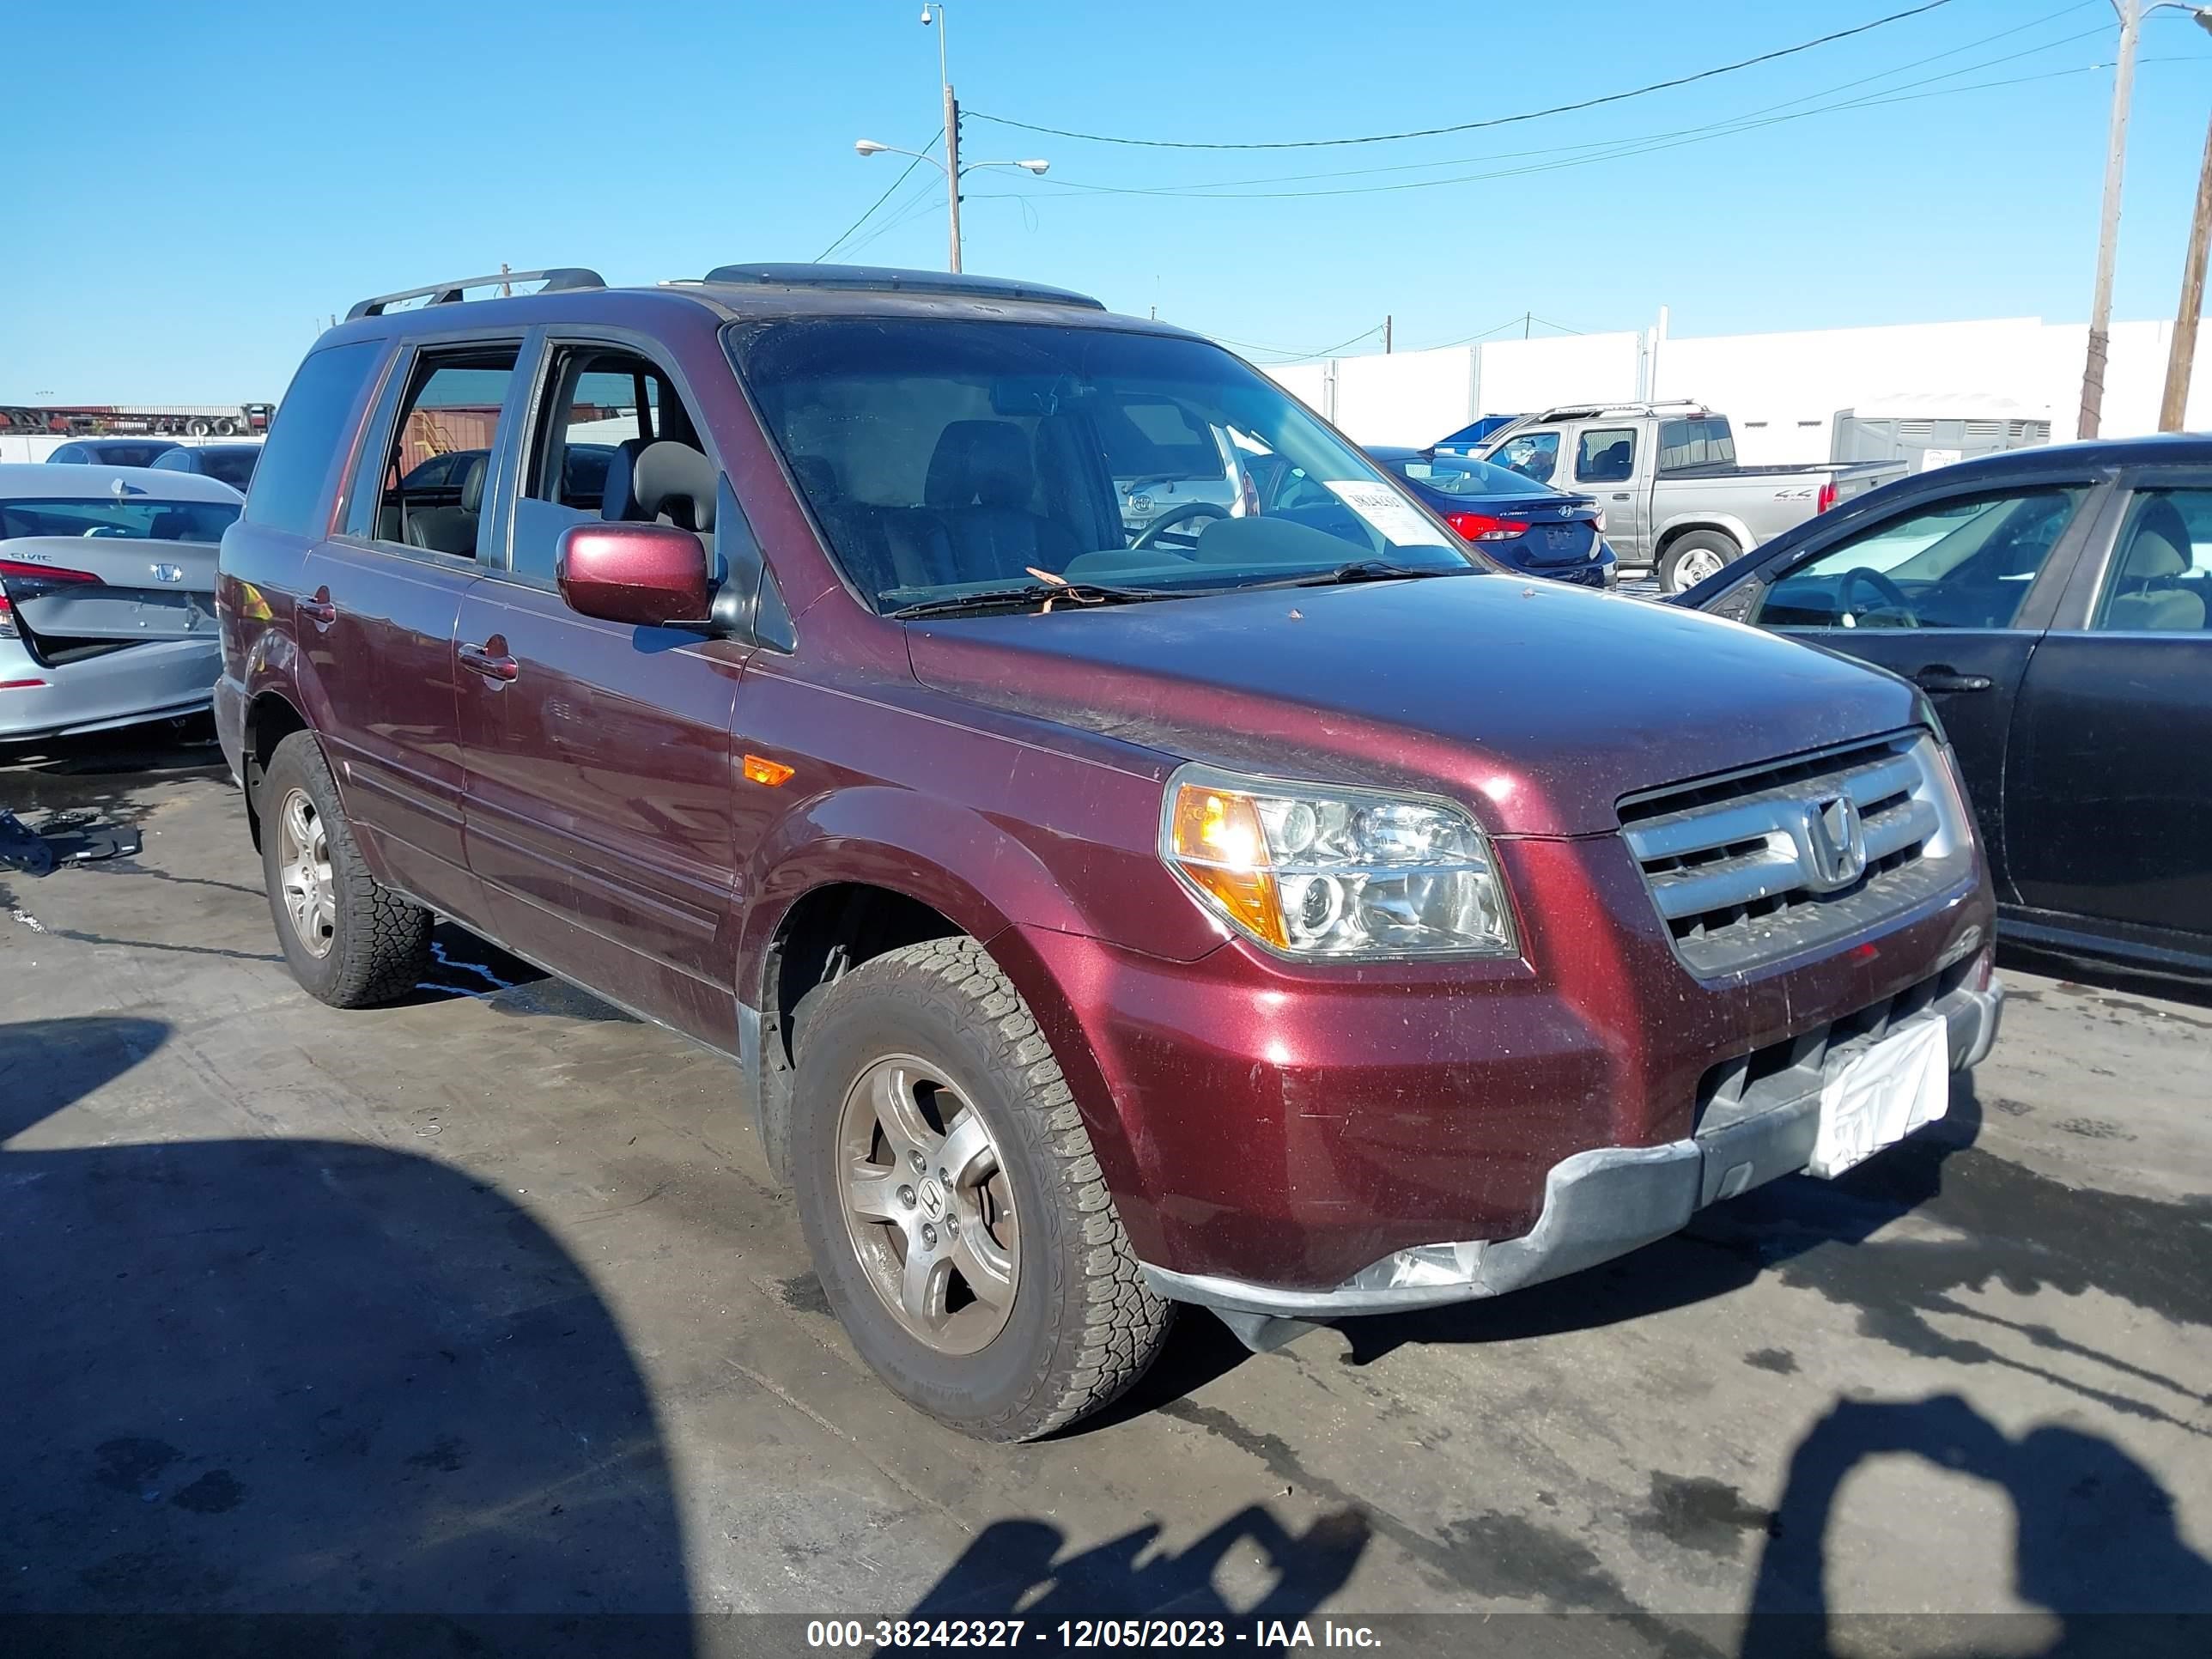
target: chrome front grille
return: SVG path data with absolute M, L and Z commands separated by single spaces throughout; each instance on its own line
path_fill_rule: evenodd
M 1916 730 L 1790 762 L 1631 797 L 1620 805 L 1624 834 L 1682 961 L 1701 977 L 1714 977 L 1770 963 L 1859 933 L 1954 884 L 1971 869 L 1972 853 L 1963 805 L 1943 754 L 1931 735 Z

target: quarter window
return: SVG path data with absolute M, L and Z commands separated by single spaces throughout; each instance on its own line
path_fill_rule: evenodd
M 327 521 L 318 519 L 325 486 L 348 443 L 349 422 L 365 383 L 379 361 L 383 347 L 374 341 L 359 341 L 312 352 L 301 365 L 277 410 L 253 477 L 244 515 L 246 521 L 301 537 L 319 534 Z
M 1768 628 L 2003 629 L 2011 625 L 2028 591 L 2080 507 L 2087 489 L 2076 485 L 1955 498 L 1881 520 L 1786 573 L 1763 595 L 1753 620 Z
M 2212 489 L 2173 489 L 2142 491 L 2132 500 L 2110 566 L 2093 627 L 2099 631 L 2129 633 L 2205 632 L 2212 604 Z
M 1579 483 L 1616 483 L 1628 481 L 1633 476 L 1636 434 L 1633 428 L 1585 429 L 1580 435 L 1577 453 L 1575 477 Z

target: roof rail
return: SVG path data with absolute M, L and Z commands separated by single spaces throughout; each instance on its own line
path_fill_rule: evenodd
M 488 276 L 472 276 L 372 297 L 356 303 L 347 313 L 348 320 L 383 314 L 401 301 L 424 298 L 430 306 L 463 302 L 465 289 L 532 282 L 542 283 L 538 293 L 605 288 L 605 282 L 597 272 L 585 268 L 566 267 L 528 271 L 503 271 Z
M 1104 304 L 1095 298 L 1070 290 L 1029 282 L 994 277 L 872 266 L 789 263 L 725 264 L 708 271 L 706 283 L 893 292 L 1064 304 L 1104 311 Z
M 1655 414 L 1663 410 L 1680 409 L 1704 411 L 1710 407 L 1702 401 L 1686 398 L 1660 401 L 1641 400 L 1589 400 L 1556 406 L 1528 419 L 1539 422 L 1593 415 L 1616 414 Z

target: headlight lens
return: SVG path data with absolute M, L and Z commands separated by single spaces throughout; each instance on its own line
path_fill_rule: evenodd
M 1375 958 L 1454 954 L 1513 955 L 1516 949 L 1510 913 L 1486 839 L 1465 811 L 1449 802 L 1246 777 L 1190 765 L 1170 779 L 1161 829 L 1161 857 L 1206 906 L 1256 940 L 1277 951 L 1310 958 Z

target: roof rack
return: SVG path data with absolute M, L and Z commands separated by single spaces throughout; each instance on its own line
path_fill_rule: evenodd
M 1709 406 L 1702 401 L 1684 398 L 1662 401 L 1634 400 L 1578 402 L 1555 407 L 1528 418 L 1539 422 L 1587 416 L 1611 414 L 1653 414 L 1669 410 L 1692 410 L 1704 412 Z
M 706 283 L 893 292 L 1063 304 L 1103 311 L 1107 307 L 1096 298 L 1069 290 L 1029 282 L 994 277 L 872 266 L 790 263 L 726 264 L 708 271 Z
M 605 288 L 605 282 L 597 272 L 585 268 L 566 267 L 528 271 L 503 271 L 488 276 L 472 276 L 372 297 L 356 303 L 347 313 L 348 320 L 383 314 L 401 301 L 423 298 L 428 305 L 459 303 L 465 299 L 465 289 L 535 282 L 542 283 L 538 293 Z

